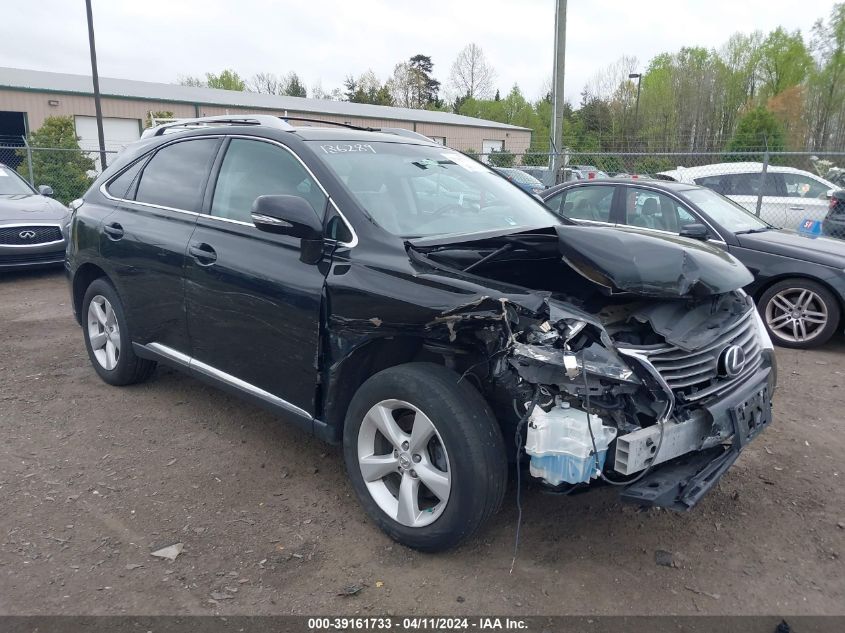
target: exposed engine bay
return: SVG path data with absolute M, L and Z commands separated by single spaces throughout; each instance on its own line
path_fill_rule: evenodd
M 715 415 L 707 406 L 768 367 L 770 348 L 752 300 L 740 289 L 750 281 L 749 272 L 733 260 L 681 239 L 677 246 L 663 238 L 619 239 L 619 233 L 598 228 L 561 226 L 554 229 L 455 243 L 429 241 L 408 246 L 412 261 L 448 273 L 470 275 L 503 284 L 536 289 L 531 301 L 501 297 L 484 297 L 444 312 L 427 325 L 432 333 L 445 327 L 449 344 L 431 344 L 461 376 L 473 381 L 515 432 L 515 441 L 530 457 L 531 475 L 556 488 L 584 485 L 597 478 L 628 483 L 654 466 L 693 452 L 708 450 L 731 441 L 736 431 L 728 415 Z

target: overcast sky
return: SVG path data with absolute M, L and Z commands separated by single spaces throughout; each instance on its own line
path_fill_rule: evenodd
M 432 56 L 436 77 L 446 84 L 453 59 L 464 45 L 473 41 L 482 47 L 497 73 L 496 84 L 504 94 L 516 82 L 530 99 L 538 97 L 551 74 L 553 52 L 554 0 L 319 0 L 306 1 L 238 0 L 172 0 L 168 3 L 118 0 L 93 0 L 100 74 L 104 76 L 174 83 L 179 75 L 199 75 L 229 67 L 246 77 L 263 70 L 282 74 L 294 69 L 310 89 L 318 79 L 326 92 L 341 85 L 345 76 L 373 69 L 381 79 L 387 78 L 396 63 L 420 52 Z M 770 30 L 779 25 L 807 33 L 816 19 L 827 16 L 833 3 L 828 0 L 667 0 L 569 0 L 568 8 L 566 96 L 577 105 L 581 89 L 594 71 L 625 55 L 636 55 L 643 69 L 653 55 L 687 46 L 720 47 L 734 31 Z M 0 28 L 3 50 L 0 65 L 83 74 L 90 74 L 84 0 L 35 0 L 14 3 L 14 10 L 5 10 Z

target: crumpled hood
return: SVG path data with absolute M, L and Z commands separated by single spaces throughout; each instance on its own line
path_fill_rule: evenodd
M 69 213 L 68 209 L 59 202 L 45 196 L 33 194 L 29 195 L 22 194 L 20 195 L 0 195 L 0 223 L 15 223 L 33 221 L 40 221 L 63 220 Z
M 614 292 L 625 292 L 661 298 L 701 297 L 726 293 L 743 287 L 753 281 L 753 276 L 738 260 L 726 252 L 700 241 L 669 235 L 657 235 L 631 228 L 615 228 L 561 225 L 555 227 L 558 237 L 559 249 L 566 263 L 586 278 Z

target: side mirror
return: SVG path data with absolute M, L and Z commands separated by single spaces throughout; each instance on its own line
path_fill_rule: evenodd
M 45 196 L 50 197 L 54 197 L 54 191 L 51 186 L 45 185 L 39 185 L 38 190 L 39 194 Z
M 703 224 L 693 223 L 684 226 L 679 232 L 679 236 L 693 239 L 704 240 L 708 239 L 709 235 L 709 230 Z
M 323 236 L 323 226 L 315 211 L 304 198 L 292 195 L 265 195 L 257 198 L 253 203 L 251 217 L 256 227 L 260 230 L 276 234 L 287 235 L 304 240 L 321 240 Z
M 829 199 L 833 197 L 835 192 L 836 192 L 836 189 L 830 189 L 826 192 L 825 196 L 828 200 Z

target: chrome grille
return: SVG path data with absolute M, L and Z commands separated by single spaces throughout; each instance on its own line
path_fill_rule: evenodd
M 762 362 L 761 350 L 752 308 L 738 321 L 722 333 L 715 341 L 702 348 L 688 352 L 674 346 L 669 346 L 636 350 L 648 359 L 680 400 L 689 402 L 699 400 L 723 391 L 740 382 L 757 370 Z M 718 367 L 719 355 L 726 346 L 734 344 L 741 346 L 745 354 L 745 367 L 739 375 L 731 378 L 719 376 Z
M 60 228 L 54 225 L 32 225 L 30 226 L 0 226 L 0 245 L 19 246 L 32 246 L 61 241 L 62 235 Z

